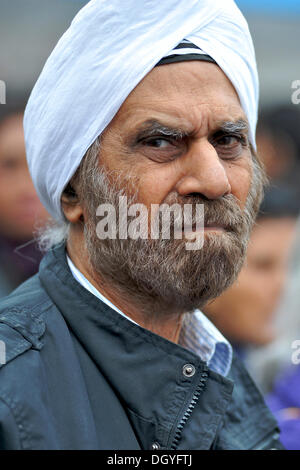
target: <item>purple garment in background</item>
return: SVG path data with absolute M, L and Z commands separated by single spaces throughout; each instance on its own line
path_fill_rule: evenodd
M 39 267 L 40 262 L 43 255 L 38 248 L 37 244 L 34 240 L 24 241 L 16 241 L 0 236 L 0 280 L 1 284 L 0 289 L 1 295 L 7 295 L 20 284 L 37 272 Z
M 280 439 L 287 450 L 300 450 L 300 365 L 295 366 L 291 366 L 288 371 L 280 375 L 276 381 L 273 390 L 266 398 L 266 402 L 278 421 L 281 432 Z

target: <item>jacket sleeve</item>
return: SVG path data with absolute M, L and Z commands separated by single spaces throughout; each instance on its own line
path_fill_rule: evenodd
M 4 401 L 0 397 L 0 450 L 20 450 L 21 448 L 19 434 L 17 425 L 10 409 Z

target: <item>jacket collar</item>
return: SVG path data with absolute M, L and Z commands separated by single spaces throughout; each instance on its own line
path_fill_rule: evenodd
M 231 367 L 232 357 L 232 348 L 230 344 L 221 333 L 200 310 L 195 310 L 193 314 L 189 313 L 185 315 L 179 338 L 179 344 L 185 348 L 199 355 L 201 359 L 209 364 L 210 368 L 226 377 Z M 85 277 L 72 262 L 68 255 L 66 255 L 69 268 L 73 276 L 81 285 L 107 305 L 132 322 L 136 324 L 132 319 L 127 316 L 99 292 Z

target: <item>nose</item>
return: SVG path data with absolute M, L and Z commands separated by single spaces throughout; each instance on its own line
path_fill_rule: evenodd
M 226 172 L 224 166 L 212 144 L 206 140 L 201 142 L 194 142 L 188 152 L 181 161 L 181 173 L 182 175 L 176 186 L 176 190 L 182 197 L 192 193 L 198 193 L 208 199 L 218 199 L 231 192 L 231 186 Z

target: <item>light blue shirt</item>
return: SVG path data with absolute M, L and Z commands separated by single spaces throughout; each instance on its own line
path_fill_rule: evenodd
M 210 368 L 221 375 L 226 376 L 230 370 L 232 359 L 232 348 L 229 342 L 198 308 L 194 312 L 185 315 L 182 326 L 179 339 L 179 344 L 183 347 L 192 351 L 198 355 Z M 85 288 L 99 299 L 124 317 L 129 321 L 136 323 L 121 311 L 95 288 L 77 268 L 67 255 L 67 261 L 72 274 L 77 281 Z

